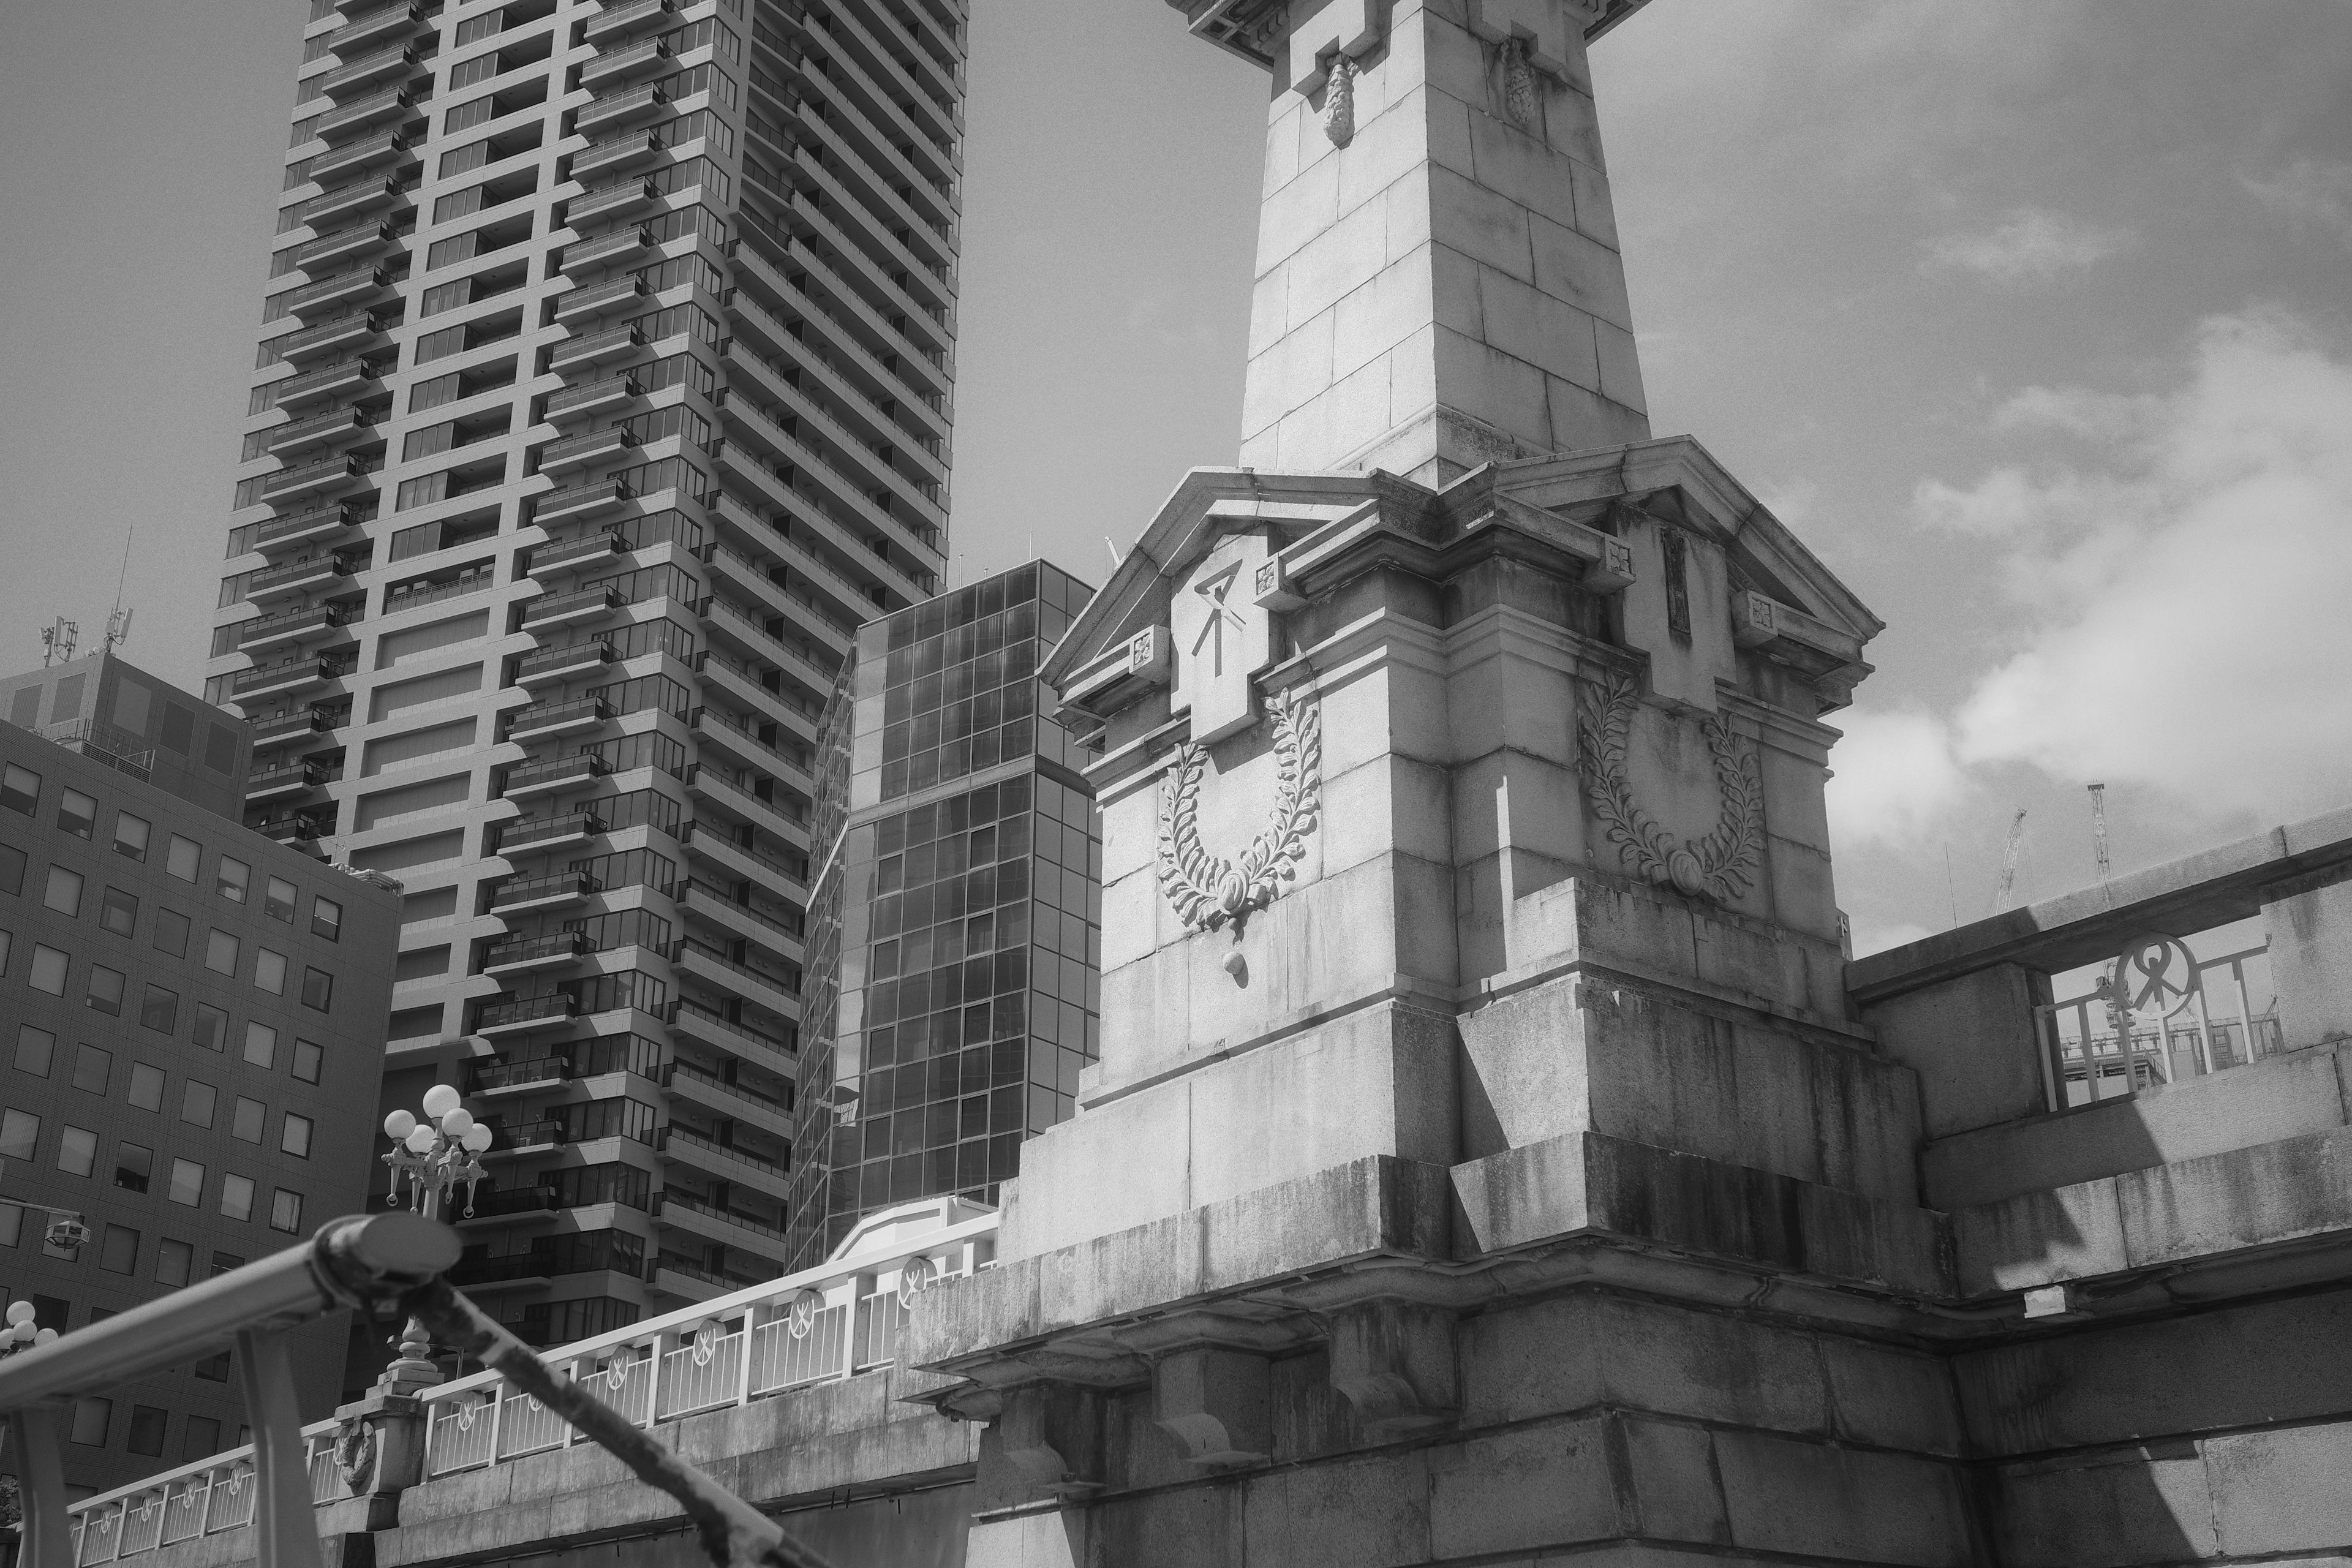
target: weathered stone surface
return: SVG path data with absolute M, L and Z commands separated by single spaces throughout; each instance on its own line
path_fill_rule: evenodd
M 2016 964 L 1999 964 L 1867 1005 L 1861 1016 L 1877 1033 L 1886 1056 L 1917 1073 L 1924 1128 L 1933 1139 L 2032 1115 L 2047 1107 L 2032 1007 L 2042 998 L 2030 973 Z

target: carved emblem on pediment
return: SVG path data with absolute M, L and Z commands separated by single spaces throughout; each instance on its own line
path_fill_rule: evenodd
M 1177 748 L 1161 808 L 1158 849 L 1158 879 L 1180 918 L 1197 930 L 1213 931 L 1269 905 L 1296 873 L 1319 811 L 1320 709 L 1284 692 L 1268 698 L 1277 773 L 1276 800 L 1266 824 L 1235 862 L 1212 854 L 1202 843 L 1198 827 L 1199 793 L 1208 761 L 1206 746 L 1191 741 Z
M 1588 796 L 1624 862 L 1649 882 L 1728 903 L 1751 889 L 1763 839 L 1763 792 L 1759 763 L 1753 751 L 1741 746 L 1725 714 L 1713 715 L 1701 726 L 1713 763 L 1720 805 L 1715 831 L 1695 842 L 1685 841 L 1661 826 L 1640 804 L 1627 771 L 1630 727 L 1640 699 L 1633 678 L 1620 674 L 1608 677 L 1596 701 L 1588 700 L 1579 721 L 1579 758 Z

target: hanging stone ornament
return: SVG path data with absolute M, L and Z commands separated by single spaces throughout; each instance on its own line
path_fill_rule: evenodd
M 1324 119 L 1325 134 L 1334 145 L 1344 148 L 1351 142 L 1355 128 L 1354 85 L 1358 69 L 1353 58 L 1342 52 L 1336 58 L 1329 72 Z
M 1176 748 L 1170 787 L 1163 799 L 1158 848 L 1160 883 L 1181 921 L 1194 929 L 1212 931 L 1268 906 L 1295 874 L 1319 811 L 1320 710 L 1285 692 L 1268 698 L 1277 773 L 1276 800 L 1267 826 L 1256 835 L 1237 863 L 1210 854 L 1201 841 L 1197 820 L 1199 790 L 1207 762 L 1206 747 L 1189 742 Z
M 1653 885 L 1671 885 L 1683 893 L 1728 903 L 1749 891 L 1762 844 L 1762 788 L 1759 765 L 1753 752 L 1742 750 L 1725 715 L 1706 720 L 1702 729 L 1714 762 L 1720 807 L 1716 831 L 1692 845 L 1662 828 L 1636 801 L 1626 769 L 1630 726 L 1639 699 L 1633 679 L 1622 674 L 1608 677 L 1598 706 L 1588 703 L 1579 721 L 1580 763 L 1590 800 L 1624 861 Z
M 1503 41 L 1500 51 L 1504 75 L 1505 106 L 1510 119 L 1524 129 L 1535 130 L 1538 112 L 1538 100 L 1528 45 L 1524 37 L 1514 36 Z

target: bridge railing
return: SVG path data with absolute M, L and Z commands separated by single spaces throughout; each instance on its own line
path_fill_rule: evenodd
M 561 1377 L 578 1383 L 638 1426 L 753 1401 L 804 1385 L 845 1378 L 892 1363 L 913 1296 L 944 1279 L 966 1276 L 992 1262 L 999 1216 L 947 1200 L 931 1225 L 909 1219 L 880 1229 L 824 1265 L 543 1352 L 540 1359 Z M 70 1504 L 75 1563 L 81 1568 L 121 1562 L 205 1535 L 242 1528 L 251 1521 L 257 1492 L 254 1448 L 247 1445 Z M 493 1373 L 479 1373 L 427 1389 L 425 1479 L 452 1475 L 586 1441 L 563 1419 Z M 341 1428 L 331 1419 L 303 1427 L 313 1505 L 335 1503 L 351 1496 L 336 1450 Z

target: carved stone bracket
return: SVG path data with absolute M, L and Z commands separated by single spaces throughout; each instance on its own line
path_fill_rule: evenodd
M 1329 1362 L 1331 1384 L 1350 1403 L 1368 1431 L 1380 1437 L 1399 1436 L 1452 1422 L 1459 1413 L 1454 1314 L 1442 1309 L 1390 1298 L 1342 1309 L 1332 1315 Z
M 1763 841 L 1763 793 L 1760 768 L 1753 751 L 1741 747 L 1725 714 L 1706 720 L 1702 729 L 1713 760 L 1720 806 L 1717 828 L 1706 837 L 1688 845 L 1659 826 L 1637 800 L 1627 772 L 1630 728 L 1639 692 L 1632 677 L 1616 673 L 1606 679 L 1599 704 L 1588 704 L 1579 721 L 1580 769 L 1584 774 L 1588 797 L 1626 863 L 1648 881 L 1728 904 L 1749 890 Z
M 1210 854 L 1201 841 L 1198 826 L 1198 795 L 1207 762 L 1206 748 L 1190 742 L 1178 747 L 1161 813 L 1158 854 L 1160 885 L 1186 925 L 1209 931 L 1269 905 L 1295 873 L 1319 811 L 1320 710 L 1286 692 L 1269 698 L 1277 773 L 1276 800 L 1269 821 L 1235 863 Z
M 1154 1423 L 1181 1445 L 1190 1462 L 1212 1469 L 1231 1468 L 1265 1461 L 1272 1453 L 1270 1402 L 1266 1357 L 1218 1347 L 1199 1347 L 1175 1352 L 1160 1360 L 1154 1367 Z
M 1100 1489 L 1103 1482 L 1104 1396 L 1101 1390 L 1041 1382 L 1004 1390 L 1001 1412 L 982 1440 L 980 1488 L 990 1506 L 1001 1507 L 1045 1497 L 1068 1499 L 1084 1497 Z

